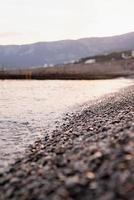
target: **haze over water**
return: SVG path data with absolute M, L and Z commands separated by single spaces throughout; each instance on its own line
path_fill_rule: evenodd
M 56 121 L 60 121 L 63 117 L 64 113 L 71 112 L 81 105 L 91 100 L 93 100 L 105 94 L 117 91 L 121 88 L 132 84 L 133 80 L 119 79 L 114 80 L 80 81 L 81 80 L 75 81 L 48 81 L 39 81 L 33 80 L 29 81 L 19 80 L 10 80 L 0 81 L 0 143 L 0 171 L 4 170 L 11 163 L 17 158 L 24 155 L 24 152 L 28 145 L 33 143 L 36 139 L 42 137 L 49 131 L 55 128 Z

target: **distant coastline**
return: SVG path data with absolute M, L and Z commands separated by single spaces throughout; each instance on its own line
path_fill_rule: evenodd
M 7 69 L 0 69 L 0 79 L 42 79 L 63 79 L 65 80 L 70 79 L 74 80 L 81 79 L 108 79 L 120 77 L 134 77 L 134 52 L 132 51 L 125 51 L 127 52 L 114 53 L 106 55 L 102 55 L 93 57 L 89 57 L 80 59 L 78 61 L 74 61 L 71 63 L 64 64 L 46 67 L 31 68 L 23 69 L 15 69 L 11 70 Z

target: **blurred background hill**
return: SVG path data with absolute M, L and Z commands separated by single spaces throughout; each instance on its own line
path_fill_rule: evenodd
M 21 68 L 38 67 L 58 64 L 67 63 L 84 57 L 88 57 L 103 54 L 108 54 L 112 52 L 119 52 L 123 51 L 132 50 L 134 49 L 134 32 L 130 32 L 132 33 L 129 33 L 117 36 L 110 37 L 86 38 L 75 40 L 66 40 L 51 42 L 41 42 L 32 44 L 22 45 L 0 45 L 0 67 L 3 68 Z

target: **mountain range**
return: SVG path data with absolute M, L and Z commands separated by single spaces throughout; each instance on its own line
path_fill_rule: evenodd
M 39 67 L 48 65 L 53 64 L 53 65 L 67 62 L 71 62 L 73 60 L 77 60 L 84 57 L 88 57 L 107 53 L 123 51 L 132 50 L 134 50 L 134 32 L 133 32 L 125 34 L 116 36 L 108 37 L 100 37 L 86 38 L 75 40 L 66 40 L 51 42 L 40 42 L 32 44 L 20 45 L 0 45 L 0 68 L 22 68 Z

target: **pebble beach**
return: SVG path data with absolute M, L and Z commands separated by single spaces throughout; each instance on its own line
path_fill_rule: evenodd
M 0 174 L 0 200 L 76 200 L 127 200 L 132 200 L 134 196 L 134 86 L 130 86 L 112 94 L 110 94 L 91 103 L 81 106 L 79 110 L 71 115 L 66 114 L 62 123 L 51 134 L 45 135 L 43 139 L 37 141 L 27 149 L 26 155 L 22 158 L 17 160 L 14 164 L 10 165 L 8 170 Z

